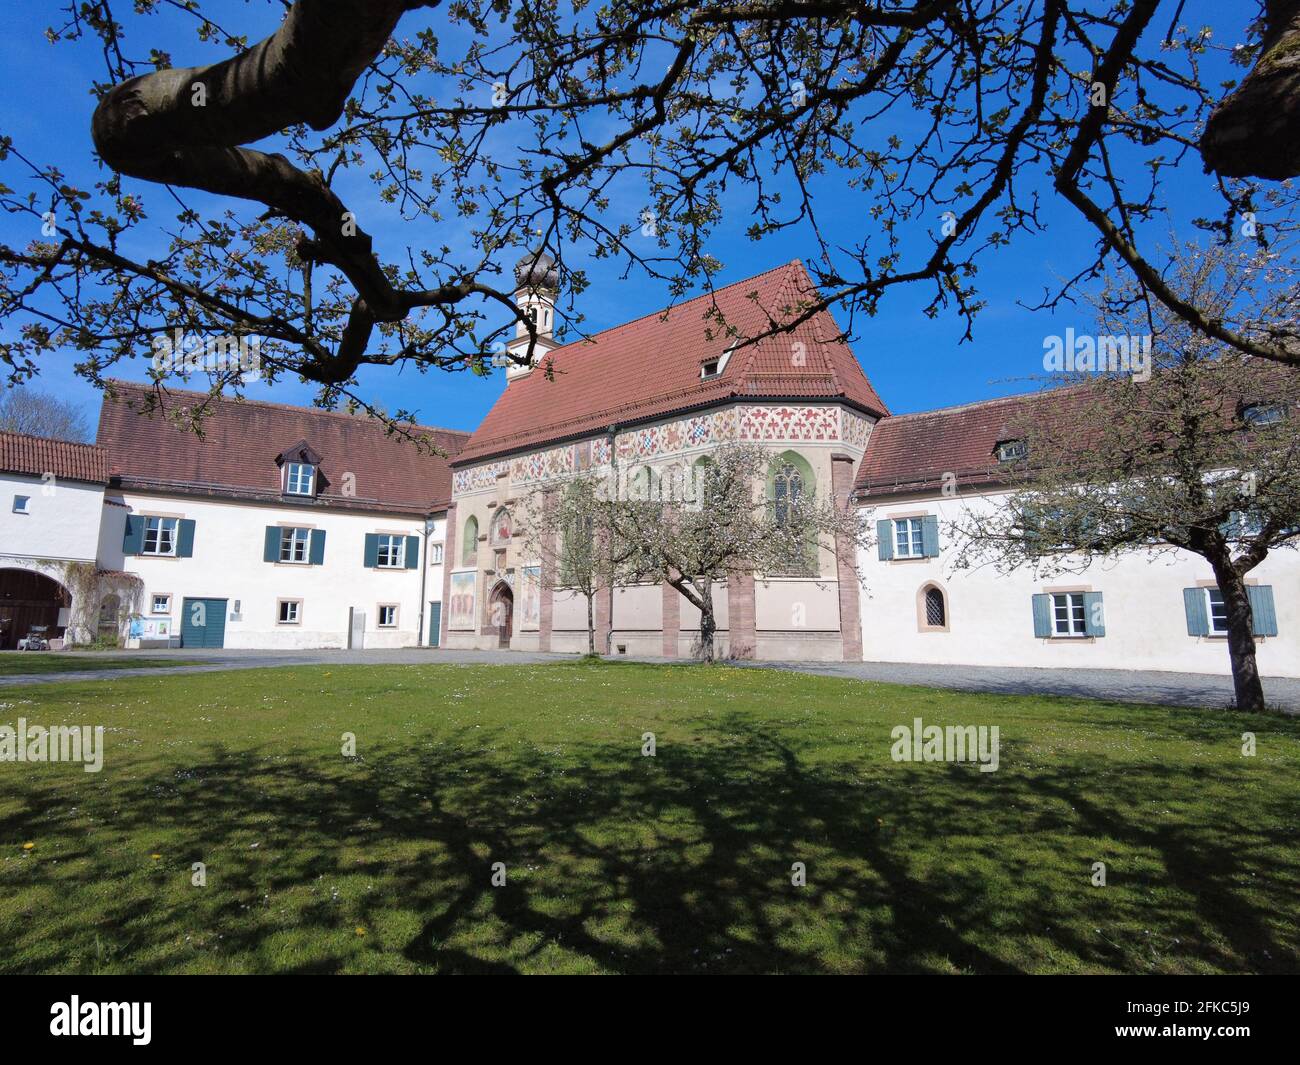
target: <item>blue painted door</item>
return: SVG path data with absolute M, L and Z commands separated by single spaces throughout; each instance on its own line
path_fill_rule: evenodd
M 430 621 L 429 646 L 440 646 L 441 608 L 441 602 L 430 602 Z
M 223 648 L 225 629 L 227 599 L 187 598 L 183 600 L 182 623 L 182 646 L 188 648 Z

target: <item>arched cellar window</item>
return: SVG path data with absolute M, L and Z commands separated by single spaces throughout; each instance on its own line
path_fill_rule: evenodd
M 922 590 L 921 615 L 921 627 L 928 629 L 948 629 L 948 612 L 945 594 L 942 589 L 934 585 L 928 585 Z
M 477 561 L 477 549 L 479 529 L 476 517 L 470 516 L 466 522 L 464 530 L 464 538 L 461 553 L 461 565 L 466 566 L 475 565 Z

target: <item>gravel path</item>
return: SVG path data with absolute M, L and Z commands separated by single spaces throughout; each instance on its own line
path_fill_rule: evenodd
M 811 663 L 773 662 L 746 664 L 750 668 L 775 668 L 853 679 L 988 693 L 1057 695 L 1165 705 L 1224 707 L 1232 701 L 1232 686 L 1230 677 L 1150 671 L 1036 669 L 1027 668 L 878 663 Z M 501 651 L 462 651 L 425 648 L 386 650 L 286 650 L 264 651 L 213 650 L 76 652 L 89 668 L 75 672 L 0 676 L 0 688 L 46 683 L 75 682 L 133 676 L 207 672 L 236 669 L 316 665 L 527 664 L 572 659 L 570 655 Z M 1264 678 L 1265 692 L 1269 703 L 1290 713 L 1300 713 L 1300 679 Z M 96 657 L 123 658 L 134 654 L 153 659 L 175 654 L 194 663 L 173 667 L 120 668 L 95 671 L 92 663 Z

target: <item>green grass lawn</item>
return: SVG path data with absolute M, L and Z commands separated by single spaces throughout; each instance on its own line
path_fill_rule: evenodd
M 78 653 L 48 652 L 35 652 L 0 652 L 0 676 L 32 675 L 99 670 L 115 670 L 127 668 L 152 668 L 181 666 L 191 664 L 193 659 L 133 657 L 128 656 L 118 657 L 92 656 Z
M 304 667 L 100 680 L 0 690 L 0 724 L 104 724 L 105 768 L 0 762 L 0 972 L 658 972 L 1135 972 L 1296 971 L 1300 966 L 1300 722 L 1208 711 L 943 692 L 751 669 L 570 663 L 529 666 Z M 890 730 L 919 716 L 928 724 L 999 725 L 1002 767 L 892 762 Z M 1093 862 L 1108 864 L 1108 886 L 1091 886 Z M 791 863 L 806 863 L 808 886 L 791 886 Z M 1257 733 L 1257 756 L 1241 756 L 1244 729 Z M 356 733 L 357 757 L 341 756 L 342 733 Z M 191 885 L 193 862 L 206 863 L 207 886 Z M 492 863 L 506 864 L 506 886 L 492 887 Z M 645 731 L 656 733 L 657 756 L 641 755 Z

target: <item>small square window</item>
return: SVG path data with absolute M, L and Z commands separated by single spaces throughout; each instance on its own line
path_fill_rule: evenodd
M 279 600 L 278 605 L 278 623 L 284 625 L 294 625 L 300 623 L 301 602 L 294 600 Z
M 15 495 L 13 501 L 13 512 L 19 514 L 30 514 L 30 497 L 25 495 Z
M 397 606 L 393 604 L 381 604 L 378 608 L 378 626 L 382 628 L 389 628 L 396 627 L 397 621 Z
M 429 564 L 434 565 L 442 563 L 444 547 L 443 543 L 431 543 L 429 546 Z
M 156 594 L 151 597 L 151 613 L 156 615 L 161 614 L 170 614 L 171 606 L 171 596 L 168 594 Z
M 1027 458 L 1029 450 L 1027 440 L 1008 440 L 999 442 L 996 447 L 996 456 L 999 462 L 1013 462 Z
M 720 362 L 717 360 L 712 360 L 702 364 L 701 373 L 701 378 L 704 379 L 717 376 L 720 371 Z

